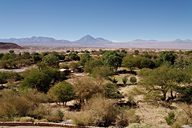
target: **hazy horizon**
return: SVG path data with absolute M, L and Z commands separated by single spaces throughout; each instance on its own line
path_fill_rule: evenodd
M 192 39 L 188 38 L 185 38 L 181 39 L 183 38 L 178 38 L 171 40 L 165 40 L 151 39 L 143 39 L 141 38 L 129 40 L 118 41 L 116 40 L 111 40 L 104 37 L 97 37 L 93 35 L 87 34 L 86 35 L 82 35 L 82 36 L 76 39 L 71 40 L 69 39 L 60 38 L 56 38 L 52 36 L 35 36 L 37 35 L 33 36 L 19 37 L 14 37 L 0 38 L 0 40 L 5 40 L 3 39 L 7 40 L 12 39 L 17 39 L 32 38 L 51 38 L 57 40 L 62 40 L 73 41 L 71 42 L 76 41 L 84 37 L 89 36 L 93 37 L 94 38 L 101 38 L 114 42 L 126 42 L 124 43 L 131 41 L 158 41 L 167 42 L 180 40 L 181 41 L 192 41 Z

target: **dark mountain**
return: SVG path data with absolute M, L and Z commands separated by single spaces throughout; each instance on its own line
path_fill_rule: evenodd
M 24 49 L 22 47 L 14 43 L 10 43 L 0 42 L 0 49 Z

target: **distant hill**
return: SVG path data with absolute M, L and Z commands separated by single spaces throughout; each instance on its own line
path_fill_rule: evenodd
M 58 40 L 53 38 L 47 37 L 38 37 L 34 36 L 29 38 L 14 38 L 4 39 L 0 39 L 1 42 L 13 42 L 18 44 L 22 46 L 38 46 L 55 47 L 67 46 L 72 47 L 91 47 L 104 46 L 112 41 L 107 40 L 102 38 L 95 38 L 89 35 L 87 35 L 75 41 L 63 40 Z
M 77 40 L 73 41 L 65 40 L 58 40 L 53 38 L 47 37 L 38 37 L 34 36 L 29 38 L 14 38 L 4 39 L 0 39 L 0 42 L 12 42 L 17 44 L 21 46 L 31 46 L 40 47 L 38 46 L 47 47 L 90 47 L 109 48 L 158 48 L 165 49 L 163 48 L 178 49 L 192 49 L 192 40 L 188 39 L 184 40 L 178 39 L 171 41 L 167 41 L 151 40 L 147 40 L 137 39 L 132 41 L 118 42 L 114 42 L 100 37 L 96 38 L 90 35 L 86 35 L 81 38 Z
M 0 42 L 0 49 L 21 49 L 24 48 L 14 43 L 10 43 Z
M 89 44 L 100 44 L 111 43 L 112 41 L 107 40 L 103 38 L 95 38 L 90 35 L 87 35 L 78 40 L 74 41 L 74 42 L 78 43 Z

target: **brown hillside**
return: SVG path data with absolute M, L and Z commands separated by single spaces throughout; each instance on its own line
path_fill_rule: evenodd
M 10 43 L 0 42 L 0 49 L 22 49 L 24 48 L 14 43 Z

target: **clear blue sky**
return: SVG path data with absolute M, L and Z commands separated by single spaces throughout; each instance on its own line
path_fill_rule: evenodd
M 64 39 L 75 40 L 87 34 L 89 34 L 98 37 L 102 37 L 116 41 L 124 41 L 138 39 L 146 39 L 169 40 L 173 40 L 178 38 L 183 39 L 192 39 L 192 0 L 0 0 L 0 38 L 20 37 L 43 36 L 53 37 L 57 39 Z

